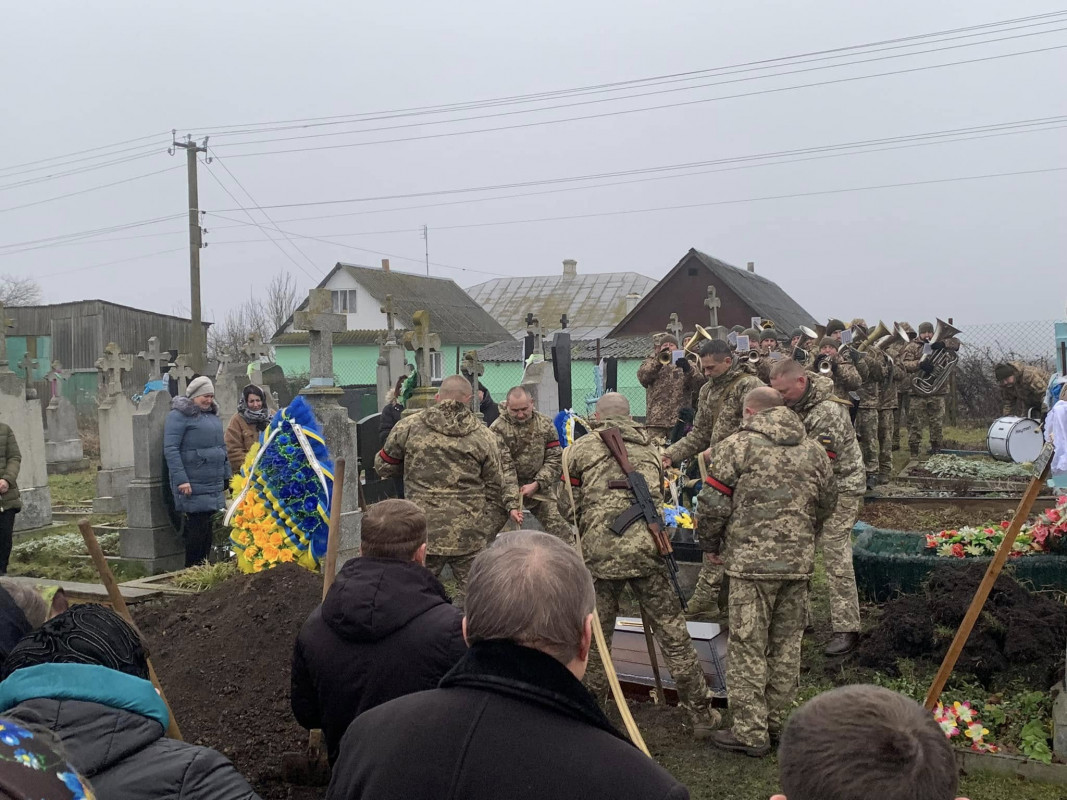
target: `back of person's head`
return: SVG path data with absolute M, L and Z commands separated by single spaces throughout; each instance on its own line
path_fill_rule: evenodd
M 90 785 L 67 760 L 55 736 L 48 729 L 28 728 L 16 721 L 0 717 L 0 800 L 82 800 L 94 797 Z
M 43 626 L 22 638 L 4 661 L 0 675 L 5 679 L 17 670 L 45 664 L 70 663 L 102 666 L 147 680 L 149 676 L 146 650 L 137 632 L 120 616 L 104 606 L 95 604 L 76 605 L 47 621 Z
M 855 800 L 860 797 L 882 800 L 952 800 L 956 797 L 958 774 L 952 748 L 930 712 L 909 698 L 881 687 L 851 684 L 814 697 L 793 714 L 784 730 L 779 751 L 779 768 L 782 790 L 787 800 Z
M 6 591 L 15 603 L 22 611 L 32 630 L 38 628 L 47 620 L 49 614 L 49 606 L 45 599 L 37 589 L 23 582 L 6 577 L 0 577 L 0 588 Z
M 775 390 L 768 386 L 760 386 L 749 391 L 743 398 L 743 408 L 747 413 L 756 414 L 774 408 L 782 406 L 784 403 L 780 394 Z
M 470 570 L 465 606 L 467 639 L 470 644 L 490 640 L 505 640 L 545 652 L 565 665 L 578 657 L 587 620 L 593 612 L 595 601 L 592 577 L 574 548 L 552 535 L 533 531 L 513 531 L 499 534 L 491 546 L 478 555 Z
M 425 513 L 413 502 L 400 499 L 386 499 L 369 506 L 361 521 L 361 539 L 360 548 L 362 556 L 410 561 L 427 541 L 427 519 Z
M 597 400 L 595 412 L 598 418 L 603 418 L 611 416 L 621 416 L 628 417 L 630 414 L 630 406 L 628 398 L 623 394 L 616 392 L 607 392 Z
M 453 400 L 461 402 L 469 402 L 473 392 L 472 382 L 462 375 L 453 375 L 445 378 L 438 389 L 437 396 L 440 401 Z

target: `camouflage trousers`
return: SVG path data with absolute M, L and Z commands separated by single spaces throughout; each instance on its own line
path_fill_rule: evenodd
M 852 556 L 852 529 L 859 515 L 861 497 L 842 495 L 838 500 L 836 507 L 816 538 L 816 548 L 822 551 L 828 583 L 832 629 L 834 633 L 859 632 L 861 628 L 858 595 Z M 811 619 L 809 597 L 807 618 Z
M 910 405 L 911 395 L 903 392 L 899 395 L 898 406 L 894 415 L 894 424 L 893 435 L 894 449 L 900 449 L 901 439 L 907 427 L 908 409 Z
M 874 408 L 858 408 L 855 424 L 856 435 L 860 445 L 866 472 L 870 476 L 878 471 L 879 455 L 879 411 Z
M 878 411 L 878 473 L 888 479 L 892 473 L 893 465 L 892 451 L 894 439 L 894 416 L 897 410 L 891 409 L 883 409 Z
M 574 536 L 572 525 L 565 520 L 558 509 L 558 505 L 554 496 L 550 500 L 546 501 L 524 498 L 524 514 L 532 514 L 537 520 L 547 533 L 551 533 L 569 544 L 574 544 Z
M 652 628 L 667 668 L 677 687 L 680 705 L 685 709 L 691 722 L 706 721 L 711 701 L 711 695 L 677 598 L 665 573 L 658 572 L 648 576 L 626 580 L 612 580 L 594 579 L 596 610 L 603 629 L 607 645 L 610 649 L 622 592 L 628 585 L 642 607 Z M 607 708 L 610 689 L 600 655 L 594 646 L 590 656 L 584 683 L 597 698 L 603 708 Z
M 687 614 L 692 618 L 701 618 L 705 616 L 722 621 L 728 614 L 729 579 L 725 574 L 725 567 L 711 562 L 705 552 L 692 596 L 688 600 Z
M 910 451 L 914 454 L 918 454 L 924 427 L 929 427 L 930 450 L 935 450 L 941 447 L 943 436 L 943 424 L 945 413 L 945 396 L 926 397 L 918 396 L 912 396 L 910 405 L 908 419 L 908 429 L 909 433 L 908 442 Z
M 650 444 L 667 446 L 667 441 L 674 426 L 651 426 L 645 425 L 643 429 L 647 436 Z
M 805 599 L 807 595 L 807 581 L 747 580 L 732 577 L 730 597 L 730 629 L 727 654 L 727 696 L 733 720 L 732 731 L 739 741 L 751 748 L 768 744 L 769 730 L 780 731 L 793 700 L 799 677 L 802 638 L 805 625 Z
M 456 583 L 456 589 L 452 597 L 452 603 L 462 609 L 465 598 L 467 583 L 472 564 L 479 552 L 466 555 L 454 556 L 426 555 L 426 566 L 439 580 L 446 563 L 450 568 Z

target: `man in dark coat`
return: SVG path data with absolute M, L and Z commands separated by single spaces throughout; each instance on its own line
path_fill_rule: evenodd
M 297 638 L 292 661 L 292 708 L 297 721 L 307 729 L 322 728 L 331 764 L 336 760 L 341 738 L 354 718 L 366 710 L 406 694 L 434 688 L 467 650 L 461 629 L 462 612 L 450 604 L 442 584 L 424 565 L 426 553 L 426 516 L 412 501 L 389 499 L 370 506 L 361 524 L 361 557 L 346 563 L 321 606 L 310 615 Z
M 463 625 L 470 650 L 435 690 L 405 696 L 364 713 L 354 721 L 343 739 L 326 800 L 396 797 L 531 800 L 585 800 L 590 797 L 688 800 L 688 791 L 614 729 L 580 681 L 585 672 L 591 643 L 594 594 L 592 578 L 574 549 L 550 534 L 526 531 L 498 534 L 493 545 L 478 556 L 471 568 Z

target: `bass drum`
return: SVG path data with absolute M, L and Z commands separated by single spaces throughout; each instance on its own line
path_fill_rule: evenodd
M 1013 416 L 996 419 L 987 432 L 987 447 L 990 454 L 994 459 L 1019 463 L 1031 462 L 1037 458 L 1043 447 L 1043 436 L 1037 420 Z

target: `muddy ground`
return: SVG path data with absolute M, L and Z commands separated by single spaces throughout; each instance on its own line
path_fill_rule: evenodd
M 907 531 L 934 532 L 971 525 L 976 526 L 1012 518 L 1012 511 L 995 513 L 985 509 L 971 509 L 946 506 L 940 509 L 919 509 L 903 504 L 884 502 L 865 504 L 858 519 L 878 528 Z

